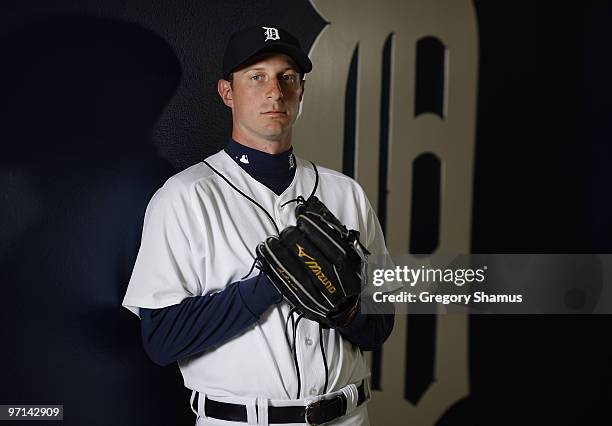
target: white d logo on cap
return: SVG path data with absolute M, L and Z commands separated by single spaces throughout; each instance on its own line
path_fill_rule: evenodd
M 279 34 L 277 29 L 272 27 L 261 27 L 265 30 L 265 34 L 266 38 L 264 41 L 265 42 L 269 40 L 279 40 L 280 38 Z

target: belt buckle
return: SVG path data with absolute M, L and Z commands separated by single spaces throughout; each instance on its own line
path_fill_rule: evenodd
M 321 400 L 318 400 L 307 405 L 305 409 L 305 419 L 307 424 L 313 426 L 319 426 L 315 423 L 311 422 L 312 409 L 315 409 L 321 406 Z

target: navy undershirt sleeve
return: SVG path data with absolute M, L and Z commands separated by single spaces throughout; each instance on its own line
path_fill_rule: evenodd
M 266 275 L 262 273 L 258 276 L 230 284 L 222 291 L 202 296 L 187 297 L 180 304 L 158 309 L 140 308 L 142 337 L 145 350 L 148 355 L 156 364 L 164 366 L 215 347 L 231 339 L 251 327 L 272 304 L 279 303 L 281 299 L 279 294 L 269 281 Z
M 377 314 L 363 314 L 359 312 L 348 326 L 338 329 L 341 335 L 352 343 L 356 345 L 363 351 L 373 351 L 379 349 L 391 334 L 394 324 L 395 313 Z

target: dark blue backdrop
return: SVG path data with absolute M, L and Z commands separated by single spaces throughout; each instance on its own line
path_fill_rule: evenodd
M 216 86 L 224 43 L 233 29 L 271 19 L 295 33 L 308 48 L 325 23 L 306 1 L 259 1 L 153 2 L 91 1 L 22 2 L 2 8 L 0 15 L 0 195 L 0 283 L 3 292 L 0 313 L 0 403 L 65 404 L 67 425 L 147 425 L 194 424 L 177 367 L 158 368 L 147 359 L 141 347 L 138 320 L 120 306 L 138 246 L 144 208 L 154 190 L 171 174 L 222 148 L 230 131 L 230 114 L 217 99 Z M 609 49 L 611 10 L 604 2 L 572 2 L 537 8 L 533 2 L 476 2 L 481 50 L 472 245 L 473 252 L 605 252 L 611 248 L 609 184 L 611 89 Z M 481 424 L 501 424 L 510 419 L 528 423 L 589 424 L 612 402 L 612 355 L 608 317 L 498 317 L 473 317 L 470 322 L 471 395 L 448 411 L 439 424 Z

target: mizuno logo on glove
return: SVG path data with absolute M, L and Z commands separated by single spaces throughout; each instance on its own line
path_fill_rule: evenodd
M 321 267 L 315 258 L 307 254 L 304 248 L 298 244 L 295 245 L 298 249 L 298 257 L 309 259 L 306 261 L 304 263 L 324 286 L 330 294 L 337 292 L 336 288 L 328 278 L 324 274 Z

